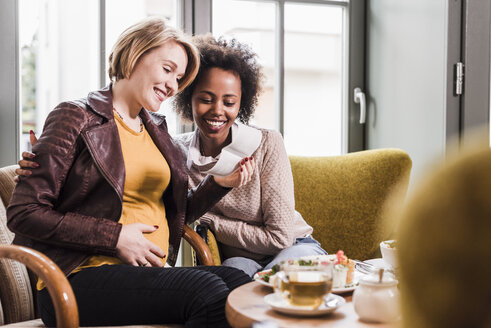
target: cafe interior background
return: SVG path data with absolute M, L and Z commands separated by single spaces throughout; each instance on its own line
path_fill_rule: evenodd
M 2 0 L 0 4 L 0 143 L 0 167 L 16 163 L 22 151 L 29 149 L 29 131 L 34 130 L 39 136 L 47 113 L 63 100 L 76 99 L 107 84 L 106 64 L 111 45 L 123 29 L 144 17 L 156 15 L 166 17 L 170 24 L 193 34 L 210 32 L 217 36 L 234 37 L 249 44 L 258 54 L 266 77 L 264 90 L 252 124 L 278 130 L 283 134 L 288 155 L 333 156 L 366 149 L 399 148 L 408 152 L 413 162 L 409 191 L 437 163 L 443 159 L 457 139 L 464 146 L 478 127 L 489 141 L 490 113 L 490 2 L 479 0 L 294 0 Z M 194 127 L 182 123 L 172 111 L 168 103 L 164 103 L 160 111 L 166 115 L 171 134 L 189 131 Z M 183 266 L 190 261 L 185 254 L 182 259 Z

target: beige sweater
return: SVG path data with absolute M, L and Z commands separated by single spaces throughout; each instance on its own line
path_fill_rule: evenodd
M 208 225 L 213 230 L 218 241 L 222 243 L 221 247 L 222 255 L 226 258 L 237 256 L 247 257 L 256 260 L 260 260 L 267 256 L 274 255 L 285 248 L 291 246 L 297 237 L 302 237 L 312 233 L 312 229 L 295 210 L 293 186 L 293 179 L 290 165 L 281 134 L 273 130 L 260 129 L 262 133 L 262 140 L 260 145 L 253 155 L 256 162 L 256 167 L 251 181 L 245 186 L 235 188 L 224 197 L 208 212 L 200 218 L 200 222 Z M 177 136 L 176 141 L 187 158 L 187 151 L 193 136 L 194 132 Z M 195 187 L 206 175 L 199 172 L 198 168 L 193 165 L 190 169 L 190 187 Z

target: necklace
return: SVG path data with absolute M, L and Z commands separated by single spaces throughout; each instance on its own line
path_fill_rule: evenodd
M 141 118 L 138 114 L 138 117 L 140 121 L 140 131 L 138 132 L 143 132 L 143 123 Z M 125 120 L 121 114 L 113 107 L 114 112 L 116 112 L 116 113 L 121 119 L 121 120 L 125 122 Z

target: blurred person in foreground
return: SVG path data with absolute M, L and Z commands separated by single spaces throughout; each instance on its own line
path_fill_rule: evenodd
M 434 328 L 441 327 L 491 327 L 491 200 L 490 196 L 491 184 L 491 151 L 487 143 L 454 156 L 416 188 L 402 212 L 398 239 L 398 258 L 400 265 L 400 275 L 403 323 L 404 327 Z

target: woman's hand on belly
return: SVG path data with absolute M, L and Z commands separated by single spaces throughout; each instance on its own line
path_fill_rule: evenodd
M 123 262 L 136 266 L 148 266 L 163 267 L 162 259 L 167 255 L 157 246 L 145 238 L 143 234 L 153 232 L 159 227 L 138 223 L 123 225 L 116 247 L 117 255 Z

